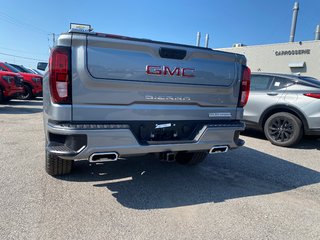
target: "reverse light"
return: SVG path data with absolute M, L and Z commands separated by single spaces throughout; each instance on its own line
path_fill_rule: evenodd
M 63 104 L 71 104 L 72 100 L 71 91 L 71 74 L 70 70 L 71 58 L 71 49 L 68 47 L 55 47 L 52 51 L 49 61 L 49 82 L 50 88 L 51 98 L 54 103 Z
M 320 99 L 320 93 L 304 93 L 306 94 L 302 94 L 305 96 L 314 98 L 319 99 Z
M 243 70 L 242 79 L 240 89 L 240 96 L 238 106 L 240 107 L 244 107 L 247 103 L 249 97 L 250 89 L 250 83 L 251 73 L 250 68 L 249 68 L 245 66 Z

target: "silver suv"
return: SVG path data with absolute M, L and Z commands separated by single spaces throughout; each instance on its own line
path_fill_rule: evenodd
M 302 76 L 270 73 L 252 73 L 250 93 L 249 99 L 244 111 L 244 119 L 248 128 L 258 128 L 263 130 L 268 140 L 275 145 L 288 147 L 298 143 L 304 134 L 309 135 L 320 135 L 320 81 L 314 78 Z

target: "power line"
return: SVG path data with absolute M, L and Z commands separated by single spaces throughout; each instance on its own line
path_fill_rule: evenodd
M 1 20 L 14 25 L 23 29 L 26 31 L 31 31 L 35 33 L 42 34 L 47 36 L 48 44 L 49 49 L 51 49 L 50 45 L 50 41 L 49 36 L 52 36 L 53 38 L 53 47 L 55 44 L 55 33 L 50 32 L 44 29 L 34 25 L 20 20 L 9 15 L 8 14 L 1 11 L 0 12 L 0 20 Z
M 18 58 L 32 60 L 42 62 L 40 61 L 44 62 L 48 60 L 38 59 L 32 58 L 20 56 L 11 54 L 4 53 L 0 52 L 1 55 L 9 56 L 13 57 L 17 57 Z
M 47 34 L 51 34 L 51 33 L 39 27 L 33 25 L 29 23 L 23 22 L 22 21 L 11 16 L 5 13 L 0 11 L 0 17 L 2 17 L 1 19 L 7 22 L 15 25 L 20 27 L 25 26 L 26 26 L 29 28 L 25 30 L 30 30 L 30 27 L 34 29 L 32 30 L 39 32 L 37 33 Z
M 18 50 L 4 47 L 0 47 L 0 49 L 10 50 L 11 51 L 23 53 L 31 54 L 35 54 L 39 55 L 48 56 L 48 54 L 41 53 L 27 52 L 29 51 Z
M 49 35 L 49 34 L 37 31 L 33 29 L 27 28 L 26 27 L 15 23 L 9 20 L 5 19 L 4 20 L 0 14 L 0 20 L 1 20 L 8 23 L 15 25 L 15 26 L 20 28 L 28 32 L 33 32 L 34 34 Z
M 53 47 L 55 44 L 55 33 L 50 32 L 44 29 L 29 23 L 25 22 L 22 21 L 9 15 L 5 13 L 0 11 L 0 20 L 1 20 L 14 25 L 23 29 L 26 31 L 31 31 L 35 33 L 46 35 L 47 35 L 48 45 L 49 49 L 51 48 L 50 45 L 50 43 L 49 36 L 53 36 Z

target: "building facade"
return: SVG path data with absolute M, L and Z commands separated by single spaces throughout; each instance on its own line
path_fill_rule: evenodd
M 247 63 L 252 72 L 269 72 L 291 74 L 299 74 L 303 76 L 309 76 L 320 79 L 320 40 L 312 40 L 314 41 L 292 42 L 275 44 L 263 45 L 247 46 L 240 44 L 236 44 L 230 48 L 221 48 L 216 50 L 239 53 L 245 55 L 247 59 Z

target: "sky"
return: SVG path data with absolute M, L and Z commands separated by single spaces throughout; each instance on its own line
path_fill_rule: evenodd
M 266 1 L 252 0 L 166 0 L 159 1 L 135 0 L 102 0 L 98 1 L 92 0 L 56 0 L 52 1 L 40 0 L 2 0 L 0 11 L 0 60 L 35 68 L 38 61 L 47 61 L 49 56 L 49 47 L 53 45 L 52 32 L 58 35 L 69 30 L 70 23 L 90 23 L 95 32 L 99 32 L 185 44 L 195 45 L 197 31 L 202 33 L 201 45 L 204 46 L 205 33 L 210 35 L 209 47 L 214 48 L 230 47 L 235 43 L 242 43 L 248 45 L 255 45 L 288 42 L 291 25 L 294 0 L 270 0 Z M 320 0 L 299 0 L 300 7 L 297 25 L 295 41 L 306 41 L 314 39 L 316 25 L 320 23 Z

